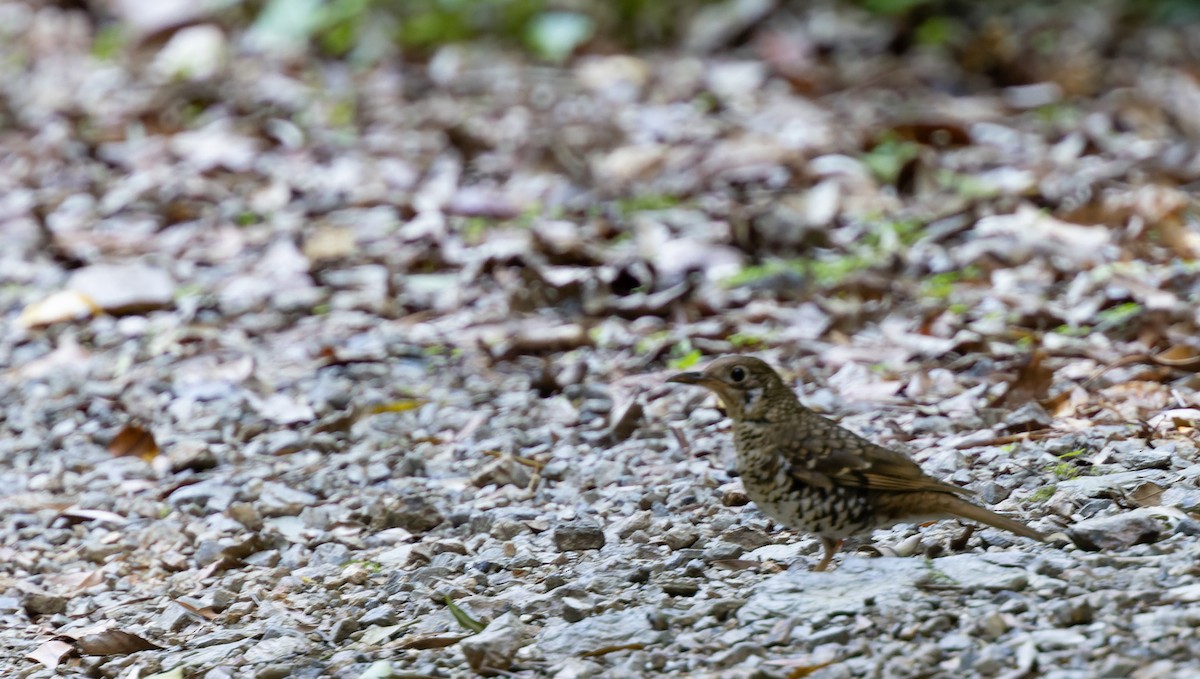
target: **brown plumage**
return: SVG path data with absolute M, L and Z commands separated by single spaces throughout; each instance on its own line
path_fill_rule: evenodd
M 768 516 L 786 526 L 818 535 L 824 547 L 824 557 L 814 570 L 825 570 L 845 537 L 904 522 L 916 523 L 949 518 L 967 518 L 1043 542 L 1043 533 L 963 499 L 970 491 L 927 476 L 918 464 L 902 453 L 874 444 L 803 406 L 790 388 L 767 363 L 749 356 L 728 356 L 713 361 L 701 372 L 685 372 L 672 377 L 667 381 L 702 386 L 716 392 L 732 421 L 738 471 L 749 498 Z

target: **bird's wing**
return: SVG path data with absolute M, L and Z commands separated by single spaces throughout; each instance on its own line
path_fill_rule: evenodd
M 833 485 L 897 491 L 933 491 L 969 495 L 971 491 L 935 479 L 927 475 L 917 463 L 904 454 L 873 443 L 823 417 L 812 413 L 813 420 L 783 441 L 776 441 L 777 446 L 784 450 L 789 461 L 791 475 L 810 485 Z

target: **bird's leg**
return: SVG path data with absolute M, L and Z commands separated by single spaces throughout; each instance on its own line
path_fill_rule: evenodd
M 824 550 L 824 555 L 822 559 L 813 571 L 825 571 L 832 560 L 833 556 L 842 546 L 844 540 L 822 536 L 820 537 Z

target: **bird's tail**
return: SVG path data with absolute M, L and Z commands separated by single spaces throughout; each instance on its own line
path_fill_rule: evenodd
M 1008 531 L 1014 534 L 1043 542 L 1047 540 L 1046 535 L 1022 523 L 966 501 L 950 495 L 943 495 L 944 509 L 950 514 L 975 521 Z

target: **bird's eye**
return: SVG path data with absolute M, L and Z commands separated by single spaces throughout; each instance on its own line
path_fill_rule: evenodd
M 735 382 L 740 382 L 744 380 L 746 376 L 746 371 L 741 367 L 734 367 L 730 372 L 730 378 Z

